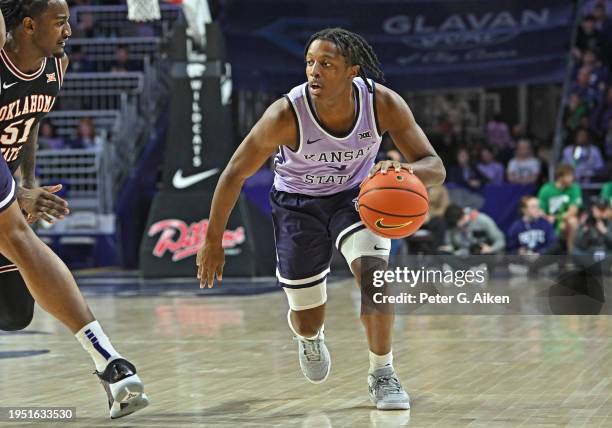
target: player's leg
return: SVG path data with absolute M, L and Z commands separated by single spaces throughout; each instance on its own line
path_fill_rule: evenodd
M 571 254 L 574 248 L 575 241 L 577 233 L 578 227 L 578 220 L 576 216 L 569 216 L 564 219 L 561 225 L 561 234 L 565 239 L 567 247 L 567 253 Z
M 373 276 L 375 271 L 386 269 L 390 246 L 390 240 L 376 235 L 363 226 L 360 221 L 347 227 L 339 234 L 338 245 L 341 252 L 351 268 L 362 294 L 361 321 L 365 328 L 369 349 L 369 361 L 368 382 L 370 398 L 377 408 L 383 410 L 406 409 L 410 408 L 408 395 L 404 390 L 393 367 L 392 338 L 394 319 L 393 306 L 374 303 L 373 294 L 379 290 L 373 285 Z
M 383 259 L 384 255 L 380 257 L 360 256 L 350 263 L 351 269 L 362 294 L 362 301 L 360 318 L 365 329 L 370 352 L 377 356 L 390 355 L 392 346 L 392 338 L 394 319 L 393 305 L 374 304 L 374 293 L 380 292 L 380 289 L 373 286 L 373 276 L 375 271 L 385 270 L 387 267 L 387 261 Z M 345 249 L 342 254 L 349 254 L 349 252 Z M 361 239 L 357 235 L 354 240 Z
M 33 317 L 34 309 L 34 301 L 24 281 L 15 265 L 1 255 L 0 256 L 0 330 L 9 331 L 23 330 L 30 324 Z
M 68 269 L 58 257 L 45 245 L 40 241 L 26 223 L 15 202 L 0 214 L 0 251 L 15 263 L 22 275 L 32 295 L 41 307 L 60 321 L 75 334 L 84 326 L 94 321 L 94 318 L 78 289 Z
M 0 161 L 0 252 L 17 266 L 31 294 L 41 307 L 59 320 L 70 329 L 94 361 L 98 374 L 105 388 L 110 394 L 111 417 L 121 417 L 147 405 L 148 401 L 142 391 L 142 385 L 132 364 L 122 358 L 114 348 L 89 309 L 78 289 L 70 272 L 63 262 L 36 236 L 26 222 L 15 200 L 15 183 L 3 158 Z
M 331 257 L 331 242 L 328 238 L 325 223 L 320 217 L 326 214 L 318 207 L 315 199 L 282 192 L 272 191 L 271 202 L 277 254 L 277 278 L 287 296 L 289 307 L 287 318 L 288 324 L 298 343 L 299 364 L 305 377 L 312 383 L 320 383 L 326 380 L 329 374 L 331 365 L 330 356 L 324 341 L 323 325 L 325 317 L 326 283 Z

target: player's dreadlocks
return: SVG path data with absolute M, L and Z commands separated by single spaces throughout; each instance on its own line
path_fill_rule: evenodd
M 367 79 L 370 75 L 376 80 L 384 82 L 384 74 L 380 68 L 380 63 L 371 46 L 367 43 L 363 37 L 357 34 L 341 28 L 327 28 L 316 33 L 311 36 L 305 47 L 304 56 L 306 56 L 309 48 L 313 41 L 318 40 L 324 40 L 329 41 L 335 44 L 351 66 L 356 65 L 360 66 L 359 76 L 364 80 L 371 93 L 373 89 Z
M 13 30 L 22 22 L 25 17 L 36 17 L 45 11 L 50 0 L 0 0 L 0 9 L 5 21 L 7 31 L 9 32 Z

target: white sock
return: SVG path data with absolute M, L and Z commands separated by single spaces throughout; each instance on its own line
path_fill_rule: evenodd
M 88 352 L 94 363 L 98 372 L 103 372 L 109 362 L 122 357 L 115 349 L 97 321 L 92 321 L 75 334 L 76 339 L 78 340 L 84 349 Z
M 299 334 L 297 332 L 293 326 L 292 324 L 291 317 L 291 309 L 290 309 L 287 314 L 287 321 L 290 328 L 294 335 L 300 339 L 304 339 L 311 340 L 315 339 L 319 335 L 319 331 L 318 333 L 311 337 L 306 337 Z M 321 330 L 322 331 L 323 330 L 323 326 L 322 325 Z
M 393 356 L 391 350 L 388 354 L 382 355 L 378 355 L 369 350 L 369 363 L 370 361 L 369 373 L 373 373 L 377 369 L 387 366 L 392 366 L 393 362 Z

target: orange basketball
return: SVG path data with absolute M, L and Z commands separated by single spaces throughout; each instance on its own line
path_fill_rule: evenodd
M 362 184 L 358 198 L 358 208 L 361 219 L 368 228 L 378 235 L 388 238 L 401 238 L 409 236 L 416 232 L 424 223 L 428 209 L 428 194 L 425 186 L 417 176 L 403 169 L 398 173 L 391 167 L 386 174 L 377 173 Z

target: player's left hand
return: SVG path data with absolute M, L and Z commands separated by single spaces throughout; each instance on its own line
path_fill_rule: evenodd
M 196 257 L 197 273 L 197 277 L 200 283 L 200 288 L 204 288 L 207 284 L 209 289 L 214 286 L 215 275 L 220 283 L 222 279 L 223 268 L 225 263 L 225 254 L 221 242 L 214 243 L 205 241 L 199 250 Z
M 17 197 L 20 208 L 27 214 L 26 220 L 31 224 L 40 219 L 44 220 L 50 223 L 54 223 L 56 219 L 62 220 L 65 216 L 69 214 L 68 204 L 65 200 L 54 194 L 62 189 L 62 185 L 58 184 L 53 186 L 44 186 L 31 189 L 20 187 L 18 191 Z
M 379 171 L 383 174 L 387 174 L 389 168 L 394 168 L 395 172 L 399 173 L 402 167 L 402 163 L 398 161 L 388 160 L 384 160 L 375 164 L 369 172 L 368 175 L 368 179 L 374 175 Z

